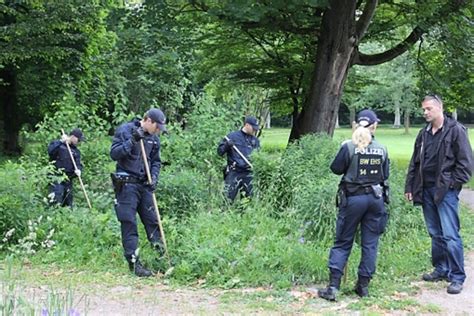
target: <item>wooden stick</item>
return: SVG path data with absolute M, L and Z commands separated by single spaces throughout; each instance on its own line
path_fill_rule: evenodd
M 161 219 L 159 211 L 155 194 L 152 191 L 153 202 L 155 209 L 156 214 L 157 216 L 159 229 L 165 252 L 165 254 L 168 260 L 168 262 L 171 266 L 169 255 L 167 250 L 167 246 L 165 237 L 164 232 L 162 226 Z M 147 157 L 144 145 L 143 139 L 140 139 L 140 143 L 143 159 L 145 166 L 147 177 L 149 184 L 152 184 L 152 180 Z
M 82 179 L 80 175 L 78 175 L 78 178 L 82 189 L 86 199 L 88 205 L 91 210 L 92 210 L 92 207 L 84 185 Z M 67 147 L 69 154 L 75 170 L 79 170 L 77 166 L 71 151 L 68 141 L 65 142 L 65 143 Z M 63 129 L 61 129 L 63 135 L 66 135 Z
M 232 145 L 232 147 L 241 157 L 251 168 L 253 168 L 252 164 L 249 161 L 240 151 L 235 145 Z M 225 138 L 228 142 L 230 139 L 226 136 L 225 137 Z

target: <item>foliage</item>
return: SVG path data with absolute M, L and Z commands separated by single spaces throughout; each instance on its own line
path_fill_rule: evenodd
M 92 101 L 90 96 L 100 89 L 89 91 L 90 88 L 97 85 L 98 72 L 92 70 L 95 57 L 102 47 L 110 46 L 110 39 L 104 28 L 104 19 L 110 8 L 116 5 L 117 1 L 108 1 L 101 3 L 95 1 L 85 4 L 74 1 L 51 2 L 47 1 L 3 1 L 0 5 L 1 18 L 0 47 L 0 92 L 2 105 L 0 115 L 4 123 L 5 143 L 8 150 L 16 150 L 18 132 L 24 123 L 31 127 L 41 120 L 46 113 L 50 113 L 57 110 L 54 106 L 54 101 L 60 99 L 66 91 L 74 90 L 76 94 L 84 96 L 89 95 L 88 104 L 92 106 L 100 101 L 99 97 Z
M 421 94 L 432 93 L 436 93 L 442 96 L 446 109 L 452 111 L 457 108 L 471 111 L 474 105 L 473 101 L 472 92 L 474 89 L 474 61 L 472 57 L 474 53 L 474 32 L 472 26 L 473 10 L 472 6 L 463 9 L 459 15 L 454 16 L 445 23 L 439 24 L 420 44 L 418 48 L 417 64 L 420 78 L 419 85 Z

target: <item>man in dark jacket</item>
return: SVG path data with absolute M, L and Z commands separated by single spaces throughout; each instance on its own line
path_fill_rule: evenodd
M 252 116 L 246 116 L 244 125 L 240 130 L 232 132 L 225 137 L 218 145 L 217 151 L 220 156 L 227 154 L 227 165 L 225 173 L 225 181 L 227 197 L 233 202 L 239 191 L 244 191 L 246 197 L 250 197 L 252 194 L 252 173 L 250 160 L 250 156 L 253 150 L 260 148 L 260 144 L 258 139 L 255 135 L 259 128 L 258 122 L 256 118 Z
M 121 226 L 122 242 L 125 258 L 129 264 L 129 268 L 136 276 L 143 277 L 151 276 L 152 272 L 141 264 L 138 257 L 138 235 L 136 215 L 138 213 L 145 228 L 148 240 L 162 257 L 164 251 L 157 215 L 153 202 L 153 196 L 158 180 L 161 166 L 160 151 L 160 140 L 157 135 L 161 132 L 166 132 L 165 115 L 160 109 L 154 108 L 146 112 L 142 120 L 137 119 L 119 126 L 115 133 L 111 147 L 110 156 L 116 163 L 116 173 L 112 175 L 116 197 L 115 211 Z M 143 141 L 151 175 L 152 183 L 148 183 L 145 166 L 140 143 L 141 139 Z
M 60 140 L 53 140 L 48 146 L 48 153 L 50 161 L 54 161 L 54 164 L 59 173 L 58 175 L 65 175 L 68 177 L 64 180 L 51 184 L 48 197 L 50 204 L 55 204 L 72 207 L 73 201 L 73 186 L 72 179 L 77 176 L 80 176 L 83 168 L 81 161 L 81 155 L 77 145 L 84 139 L 82 131 L 78 128 L 74 128 L 69 135 L 63 135 Z M 68 149 L 66 143 L 69 144 L 70 149 L 75 162 L 78 169 L 75 169 Z
M 405 193 L 407 200 L 412 201 L 416 205 L 422 205 L 426 225 L 432 241 L 431 253 L 434 271 L 423 275 L 423 280 L 430 282 L 445 280 L 451 282 L 446 291 L 450 294 L 457 294 L 461 292 L 466 275 L 464 269 L 463 243 L 460 234 L 460 222 L 458 210 L 458 196 L 463 184 L 469 181 L 473 168 L 473 156 L 467 133 L 466 128 L 455 120 L 443 114 L 443 103 L 440 97 L 436 95 L 426 95 L 422 102 L 424 116 L 428 124 L 419 133 L 416 139 L 413 153 L 410 163 L 406 180 Z

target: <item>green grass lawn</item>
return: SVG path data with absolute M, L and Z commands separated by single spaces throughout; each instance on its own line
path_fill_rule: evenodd
M 382 125 L 377 128 L 376 137 L 378 141 L 387 147 L 391 161 L 397 166 L 401 168 L 406 168 L 412 155 L 414 142 L 419 130 L 422 126 L 416 126 L 411 128 L 409 134 L 405 134 L 405 130 L 403 128 L 397 129 Z M 266 129 L 262 131 L 261 142 L 263 149 L 284 149 L 287 145 L 290 129 L 280 128 L 274 128 L 270 129 Z M 338 129 L 336 128 L 334 138 L 342 141 L 350 138 L 352 134 L 352 130 L 346 126 Z M 469 128 L 469 137 L 472 144 L 474 137 L 474 128 Z M 474 178 L 469 183 L 469 187 L 474 188 Z

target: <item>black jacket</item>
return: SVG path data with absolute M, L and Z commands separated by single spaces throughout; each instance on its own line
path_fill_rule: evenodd
M 253 135 L 247 134 L 241 130 L 240 130 L 229 133 L 226 137 L 232 140 L 238 150 L 244 155 L 246 159 L 250 161 L 250 156 L 253 151 L 260 148 L 260 143 L 258 138 Z M 217 149 L 217 153 L 222 157 L 227 152 L 227 164 L 230 166 L 235 164 L 235 167 L 240 170 L 246 170 L 250 168 L 243 158 L 231 147 L 228 146 L 225 137 L 219 144 Z
M 57 169 L 65 172 L 70 178 L 75 177 L 74 169 L 75 169 L 73 164 L 69 153 L 66 144 L 58 140 L 56 140 L 51 142 L 48 146 L 48 153 L 50 161 L 54 161 L 54 164 Z M 72 155 L 79 170 L 83 169 L 81 162 L 81 155 L 79 150 L 75 145 L 70 144 L 69 146 L 71 150 Z
M 112 143 L 110 153 L 111 158 L 115 161 L 117 161 L 116 171 L 128 173 L 130 175 L 140 179 L 146 180 L 146 172 L 144 166 L 140 144 L 139 142 L 133 142 L 132 137 L 132 132 L 140 126 L 140 120 L 134 120 L 134 121 L 123 124 L 117 128 Z M 152 179 L 155 176 L 158 179 L 161 166 L 160 151 L 160 140 L 158 136 L 145 133 L 145 137 L 143 140 Z
M 443 200 L 445 195 L 450 188 L 461 188 L 462 184 L 468 182 L 472 174 L 473 166 L 473 155 L 466 129 L 463 125 L 451 118 L 445 117 L 437 149 L 438 156 L 436 177 L 434 202 L 438 205 Z M 425 128 L 421 129 L 415 141 L 414 150 L 409 166 L 405 187 L 405 193 L 412 193 L 413 197 L 413 201 L 415 205 L 421 205 L 423 202 L 423 168 L 424 150 L 425 134 L 431 127 L 429 123 Z

